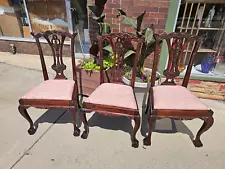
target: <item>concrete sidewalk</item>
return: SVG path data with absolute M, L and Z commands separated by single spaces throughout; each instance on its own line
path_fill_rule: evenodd
M 172 121 L 168 119 L 157 120 L 156 131 L 152 133 L 152 147 L 144 147 L 142 143 L 143 137 L 139 130 L 137 135 L 140 145 L 138 149 L 131 148 L 130 135 L 131 129 L 130 120 L 124 117 L 107 117 L 96 114 L 89 114 L 90 134 L 88 140 L 83 140 L 79 137 L 77 138 L 73 137 L 73 127 L 70 112 L 63 110 L 49 110 L 49 111 L 31 108 L 28 110 L 38 129 L 35 135 L 31 136 L 27 134 L 28 125 L 27 121 L 20 115 L 17 109 L 18 103 L 18 99 L 33 87 L 43 81 L 39 58 L 31 55 L 13 55 L 6 53 L 0 53 L 0 106 L 1 110 L 0 117 L 0 169 L 75 169 L 87 169 L 91 168 L 98 169 L 143 169 L 147 168 L 156 169 L 213 169 L 225 169 L 225 138 L 223 130 L 225 123 L 225 106 L 224 102 L 208 100 L 203 100 L 214 112 L 215 123 L 211 129 L 202 135 L 202 141 L 204 145 L 202 148 L 195 148 L 191 141 L 202 124 L 202 120 L 182 121 Z M 141 115 L 142 111 L 143 93 L 136 93 Z M 71 72 L 67 74 L 71 77 Z M 50 72 L 52 77 L 54 72 Z M 146 117 L 141 118 L 146 119 Z

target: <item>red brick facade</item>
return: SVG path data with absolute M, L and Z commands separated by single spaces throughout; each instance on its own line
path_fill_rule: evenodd
M 147 27 L 151 25 L 152 24 L 154 24 L 157 32 L 159 33 L 164 31 L 167 17 L 170 0 L 160 0 L 162 1 L 156 0 L 108 0 L 105 6 L 105 8 L 104 12 L 106 15 L 105 22 L 110 24 L 113 32 L 125 31 L 132 32 L 134 31 L 133 28 L 123 25 L 122 25 L 118 23 L 118 19 L 116 17 L 118 13 L 117 9 L 121 9 L 125 11 L 129 17 L 130 16 L 136 17 L 138 16 L 145 11 L 146 11 L 146 15 L 145 15 L 142 27 Z M 93 24 L 92 20 L 89 18 L 91 21 L 89 21 L 89 27 L 91 35 L 93 35 Z M 92 5 L 94 4 L 94 0 L 88 0 L 88 5 Z
M 118 13 L 117 9 L 121 8 L 123 10 L 127 13 L 128 17 L 129 16 L 137 17 L 138 16 L 146 10 L 146 14 L 144 18 L 143 25 L 142 25 L 144 28 L 150 26 L 151 24 L 155 24 L 156 30 L 160 32 L 164 31 L 169 5 L 169 0 L 160 1 L 158 0 L 141 0 L 143 1 L 137 0 L 108 0 L 105 9 L 106 16 L 106 20 L 104 20 L 108 23 L 112 23 L 112 31 L 114 32 L 123 31 L 134 32 L 133 28 L 123 25 L 119 24 L 117 19 L 116 16 Z
M 107 0 L 105 7 L 104 13 L 106 14 L 105 22 L 110 24 L 112 29 L 112 32 L 121 32 L 119 31 L 133 32 L 135 31 L 132 27 L 126 26 L 119 23 L 117 18 L 116 17 L 118 13 L 117 9 L 121 9 L 125 11 L 129 17 L 130 16 L 136 17 L 138 16 L 145 11 L 146 11 L 145 17 L 144 18 L 142 27 L 144 28 L 149 26 L 154 23 L 156 29 L 156 33 L 161 33 L 164 31 L 168 12 L 170 1 L 171 0 Z M 90 18 L 89 21 L 89 25 L 90 37 L 93 41 L 96 37 L 97 26 L 95 22 Z M 151 67 L 152 65 L 151 61 L 152 61 L 151 57 L 150 57 L 146 59 L 145 66 L 147 67 Z M 88 5 L 90 5 L 94 4 L 94 0 L 88 0 Z

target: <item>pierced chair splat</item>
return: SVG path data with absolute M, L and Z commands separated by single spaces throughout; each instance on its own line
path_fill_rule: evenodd
M 44 80 L 42 83 L 35 87 L 22 97 L 19 101 L 19 106 L 18 108 L 21 115 L 29 122 L 30 126 L 28 133 L 32 136 L 36 131 L 34 124 L 27 111 L 28 107 L 33 107 L 43 109 L 60 108 L 64 108 L 69 110 L 72 112 L 74 129 L 74 136 L 79 136 L 80 132 L 76 125 L 76 114 L 78 93 L 76 71 L 75 56 L 75 52 L 74 45 L 75 41 L 76 33 L 71 34 L 66 32 L 56 31 L 48 31 L 36 34 L 32 33 L 31 34 L 35 39 L 39 52 L 42 69 Z M 66 66 L 63 61 L 63 48 L 64 42 L 66 38 L 71 39 L 71 56 L 73 76 L 73 80 L 68 80 L 64 74 L 64 70 L 66 70 Z M 45 59 L 43 52 L 42 46 L 40 42 L 40 38 L 44 38 L 46 40 L 52 51 L 54 64 L 50 67 L 56 72 L 55 78 L 53 80 L 49 80 Z
M 131 136 L 132 146 L 137 148 L 139 144 L 136 138 L 136 134 L 140 126 L 140 117 L 135 95 L 134 92 L 134 85 L 136 74 L 136 68 L 143 40 L 139 38 L 132 34 L 124 33 L 112 33 L 102 36 L 98 36 L 98 42 L 100 54 L 100 77 L 101 85 L 84 101 L 83 106 L 84 111 L 83 118 L 86 119 L 85 112 L 90 112 L 94 111 L 101 114 L 109 116 L 125 116 L 129 117 L 134 120 L 135 124 Z M 113 55 L 114 63 L 111 72 L 110 79 L 110 83 L 104 83 L 105 79 L 104 80 L 103 53 L 103 44 L 107 44 L 111 46 Z M 133 66 L 131 84 L 129 85 L 125 85 L 122 80 L 124 73 L 124 67 L 125 53 L 131 48 L 136 52 L 133 56 Z M 83 138 L 87 138 L 89 129 L 87 122 L 85 125 L 87 129 L 82 135 Z
M 190 91 L 187 88 L 190 77 L 192 66 L 194 62 L 194 58 L 200 45 L 202 41 L 202 38 L 197 36 L 191 35 L 187 33 L 169 33 L 171 34 L 153 35 L 156 41 L 156 45 L 155 49 L 153 69 L 151 79 L 151 86 L 149 92 L 147 107 L 146 112 L 148 115 L 148 124 L 149 128 L 148 135 L 144 140 L 144 145 L 151 145 L 151 137 L 154 126 L 157 119 L 166 118 L 174 119 L 187 120 L 198 118 L 202 119 L 204 122 L 193 141 L 194 147 L 199 147 L 203 146 L 203 145 L 200 139 L 201 134 L 208 130 L 212 126 L 214 121 L 213 116 L 213 111 L 208 108 L 203 102 Z M 155 80 L 157 68 L 160 52 L 160 41 L 165 40 L 168 47 L 168 53 L 169 53 L 167 66 L 163 73 L 166 79 L 160 86 L 155 86 Z M 175 84 L 175 78 L 180 75 L 179 66 L 180 61 L 186 56 L 185 51 L 189 47 L 193 48 L 189 56 L 188 55 L 189 59 L 182 85 L 180 86 Z

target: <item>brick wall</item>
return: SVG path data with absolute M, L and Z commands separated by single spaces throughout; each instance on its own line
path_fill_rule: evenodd
M 108 0 L 105 6 L 105 10 L 104 11 L 106 14 L 105 22 L 110 24 L 113 32 L 127 31 L 128 32 L 135 32 L 135 30 L 131 27 L 120 24 L 117 19 L 116 16 L 118 13 L 117 9 L 121 9 L 125 11 L 129 17 L 130 16 L 136 17 L 138 16 L 145 11 L 146 11 L 146 13 L 143 22 L 142 28 L 148 27 L 152 24 L 154 24 L 156 29 L 156 33 L 161 33 L 164 31 L 167 17 L 170 0 Z M 95 40 L 95 34 L 97 29 L 96 25 L 97 24 L 92 21 L 94 20 L 89 19 L 90 38 Z M 152 58 L 151 56 L 146 59 L 145 64 L 146 67 L 152 67 Z M 88 0 L 88 5 L 94 4 L 94 0 Z
M 157 0 L 121 0 L 121 4 L 120 5 L 120 0 L 108 0 L 105 9 L 106 16 L 106 20 L 105 21 L 109 23 L 112 23 L 112 31 L 114 32 L 123 31 L 127 31 L 131 32 L 135 31 L 130 27 L 123 25 L 119 24 L 117 19 L 116 16 L 119 12 L 116 10 L 120 8 L 126 12 L 128 16 L 131 16 L 136 17 L 143 13 L 145 10 L 146 12 L 143 22 L 143 28 L 150 26 L 152 24 L 154 24 L 158 32 L 163 32 L 165 28 L 165 26 L 169 5 L 169 0 L 165 0 L 161 1 Z

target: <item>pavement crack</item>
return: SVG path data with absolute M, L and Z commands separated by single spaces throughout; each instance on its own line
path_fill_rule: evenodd
M 53 123 L 54 124 L 51 124 L 43 134 L 29 147 L 30 148 L 26 150 L 22 155 L 10 168 L 11 169 L 13 169 L 23 158 L 25 156 L 28 154 L 29 154 L 29 152 L 41 139 L 53 126 L 67 111 L 66 109 Z
M 9 71 L 9 69 L 4 69 L 6 70 L 2 70 L 0 74 L 0 76 L 1 76 L 5 73 Z

